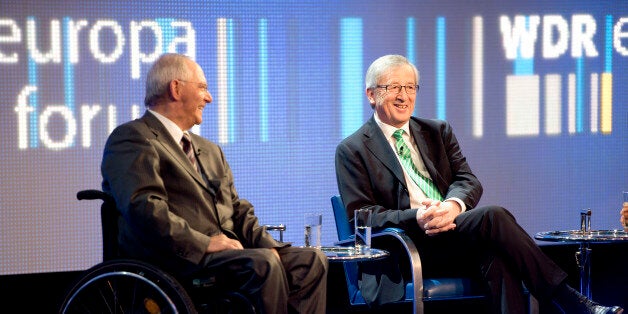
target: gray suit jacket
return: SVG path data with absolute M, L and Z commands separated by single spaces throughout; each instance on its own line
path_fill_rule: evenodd
M 112 195 L 123 218 L 119 223 L 119 244 L 125 255 L 147 261 L 179 274 L 196 271 L 210 241 L 210 236 L 221 234 L 240 241 L 245 248 L 267 248 L 284 246 L 273 239 L 259 223 L 252 205 L 244 199 L 240 199 L 235 189 L 231 170 L 220 147 L 202 137 L 191 134 L 198 162 L 204 175 L 196 172 L 180 147 L 160 121 L 147 111 L 142 118 L 121 125 L 113 131 L 106 142 L 101 168 L 103 178 L 102 189 Z

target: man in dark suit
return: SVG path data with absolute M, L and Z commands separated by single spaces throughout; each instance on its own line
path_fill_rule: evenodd
M 145 104 L 148 110 L 142 118 L 121 125 L 114 130 L 107 140 L 101 167 L 103 179 L 102 188 L 113 196 L 121 213 L 119 242 L 123 255 L 157 265 L 183 279 L 197 273 L 208 273 L 216 275 L 221 285 L 237 288 L 259 302 L 258 309 L 263 313 L 325 313 L 328 262 L 324 254 L 313 248 L 299 248 L 278 242 L 259 224 L 252 205 L 239 197 L 235 189 L 231 170 L 220 147 L 204 138 L 188 132 L 191 127 L 202 122 L 203 108 L 212 101 L 204 73 L 197 63 L 185 56 L 177 54 L 165 54 L 156 61 L 147 75 Z M 188 135 L 192 141 L 179 145 Z M 189 155 L 183 150 L 191 146 Z
M 521 313 L 525 310 L 522 282 L 536 298 L 542 301 L 553 301 L 568 313 L 622 313 L 619 307 L 604 307 L 588 299 L 566 284 L 566 273 L 543 253 L 507 210 L 498 206 L 476 207 L 483 191 L 480 183 L 469 167 L 450 125 L 444 121 L 412 117 L 419 80 L 419 72 L 404 56 L 389 55 L 376 59 L 366 72 L 366 95 L 375 113 L 362 127 L 339 144 L 336 153 L 336 169 L 339 192 L 351 218 L 355 209 L 368 208 L 373 212 L 373 228 L 401 227 L 411 236 L 421 253 L 424 272 L 433 275 L 477 274 L 486 280 L 492 297 L 492 311 L 498 313 Z M 386 303 L 403 296 L 403 283 L 398 275 L 390 271 L 395 267 L 379 267 L 379 274 L 368 268 L 363 274 L 361 288 L 365 299 L 373 303 Z

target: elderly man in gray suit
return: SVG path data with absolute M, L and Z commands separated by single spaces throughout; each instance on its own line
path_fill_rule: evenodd
M 141 118 L 121 125 L 112 132 L 106 143 L 101 168 L 103 178 L 102 189 L 112 195 L 123 218 L 119 222 L 119 241 L 123 256 L 143 260 L 161 267 L 179 277 L 187 277 L 199 273 L 216 275 L 221 285 L 237 288 L 259 302 L 258 309 L 263 313 L 325 313 L 328 262 L 324 254 L 313 248 L 299 248 L 275 241 L 259 223 L 251 203 L 240 198 L 234 187 L 233 175 L 220 146 L 187 131 L 193 126 L 202 122 L 203 108 L 212 101 L 203 71 L 199 65 L 188 57 L 177 54 L 164 54 L 154 64 L 147 75 L 145 104 L 148 110 Z

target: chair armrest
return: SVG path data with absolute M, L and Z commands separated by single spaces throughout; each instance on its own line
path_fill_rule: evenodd
M 422 270 L 422 266 L 420 256 L 415 244 L 403 230 L 398 228 L 387 228 L 372 234 L 373 247 L 383 249 L 387 249 L 381 246 L 387 239 L 392 238 L 400 242 L 406 252 L 410 262 L 413 287 L 414 313 L 423 313 L 423 296 L 424 292 Z
M 339 246 L 346 247 L 355 245 L 354 235 L 353 237 L 353 235 L 349 237 L 349 238 L 335 242 L 334 241 L 334 245 Z
M 389 250 L 385 244 L 387 240 L 392 239 L 399 242 L 403 246 L 408 257 L 411 267 L 411 274 L 413 282 L 413 291 L 414 313 L 423 313 L 423 297 L 424 291 L 421 259 L 418 251 L 415 245 L 408 235 L 402 229 L 396 228 L 385 228 L 385 229 L 372 233 L 372 247 L 380 249 Z M 349 238 L 335 242 L 335 245 L 342 246 L 349 246 L 354 245 L 354 235 Z
M 396 228 L 388 228 L 374 232 L 372 235 L 372 247 L 391 251 L 386 244 L 387 241 L 392 240 L 400 243 L 403 247 L 409 259 L 413 284 L 412 298 L 413 300 L 414 309 L 413 313 L 423 313 L 424 309 L 423 300 L 424 287 L 423 285 L 422 266 L 419 253 L 415 245 L 408 235 L 402 229 Z M 335 242 L 335 245 L 340 246 L 350 246 L 354 245 L 354 234 L 348 238 Z M 357 287 L 357 282 L 355 284 Z

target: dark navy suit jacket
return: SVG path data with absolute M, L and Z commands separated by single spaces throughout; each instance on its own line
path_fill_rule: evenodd
M 416 221 L 416 209 L 410 209 L 410 199 L 402 167 L 397 158 L 395 153 L 372 116 L 362 127 L 342 141 L 337 147 L 335 160 L 338 188 L 349 217 L 353 217 L 354 209 L 369 208 L 374 214 L 372 223 L 374 228 L 396 227 L 406 230 L 415 242 L 423 233 Z M 409 123 L 410 132 L 416 144 L 419 153 L 432 179 L 445 199 L 454 197 L 464 201 L 467 210 L 473 209 L 479 202 L 483 189 L 477 178 L 472 172 L 465 158 L 462 154 L 459 144 L 450 125 L 446 121 L 412 117 Z M 360 286 L 363 297 L 370 303 L 384 303 L 399 300 L 403 295 L 403 279 L 394 271 L 389 268 L 398 268 L 397 261 L 392 261 L 386 267 L 388 272 L 381 272 L 382 265 L 374 266 L 373 272 L 369 272 L 368 266 L 363 266 Z

